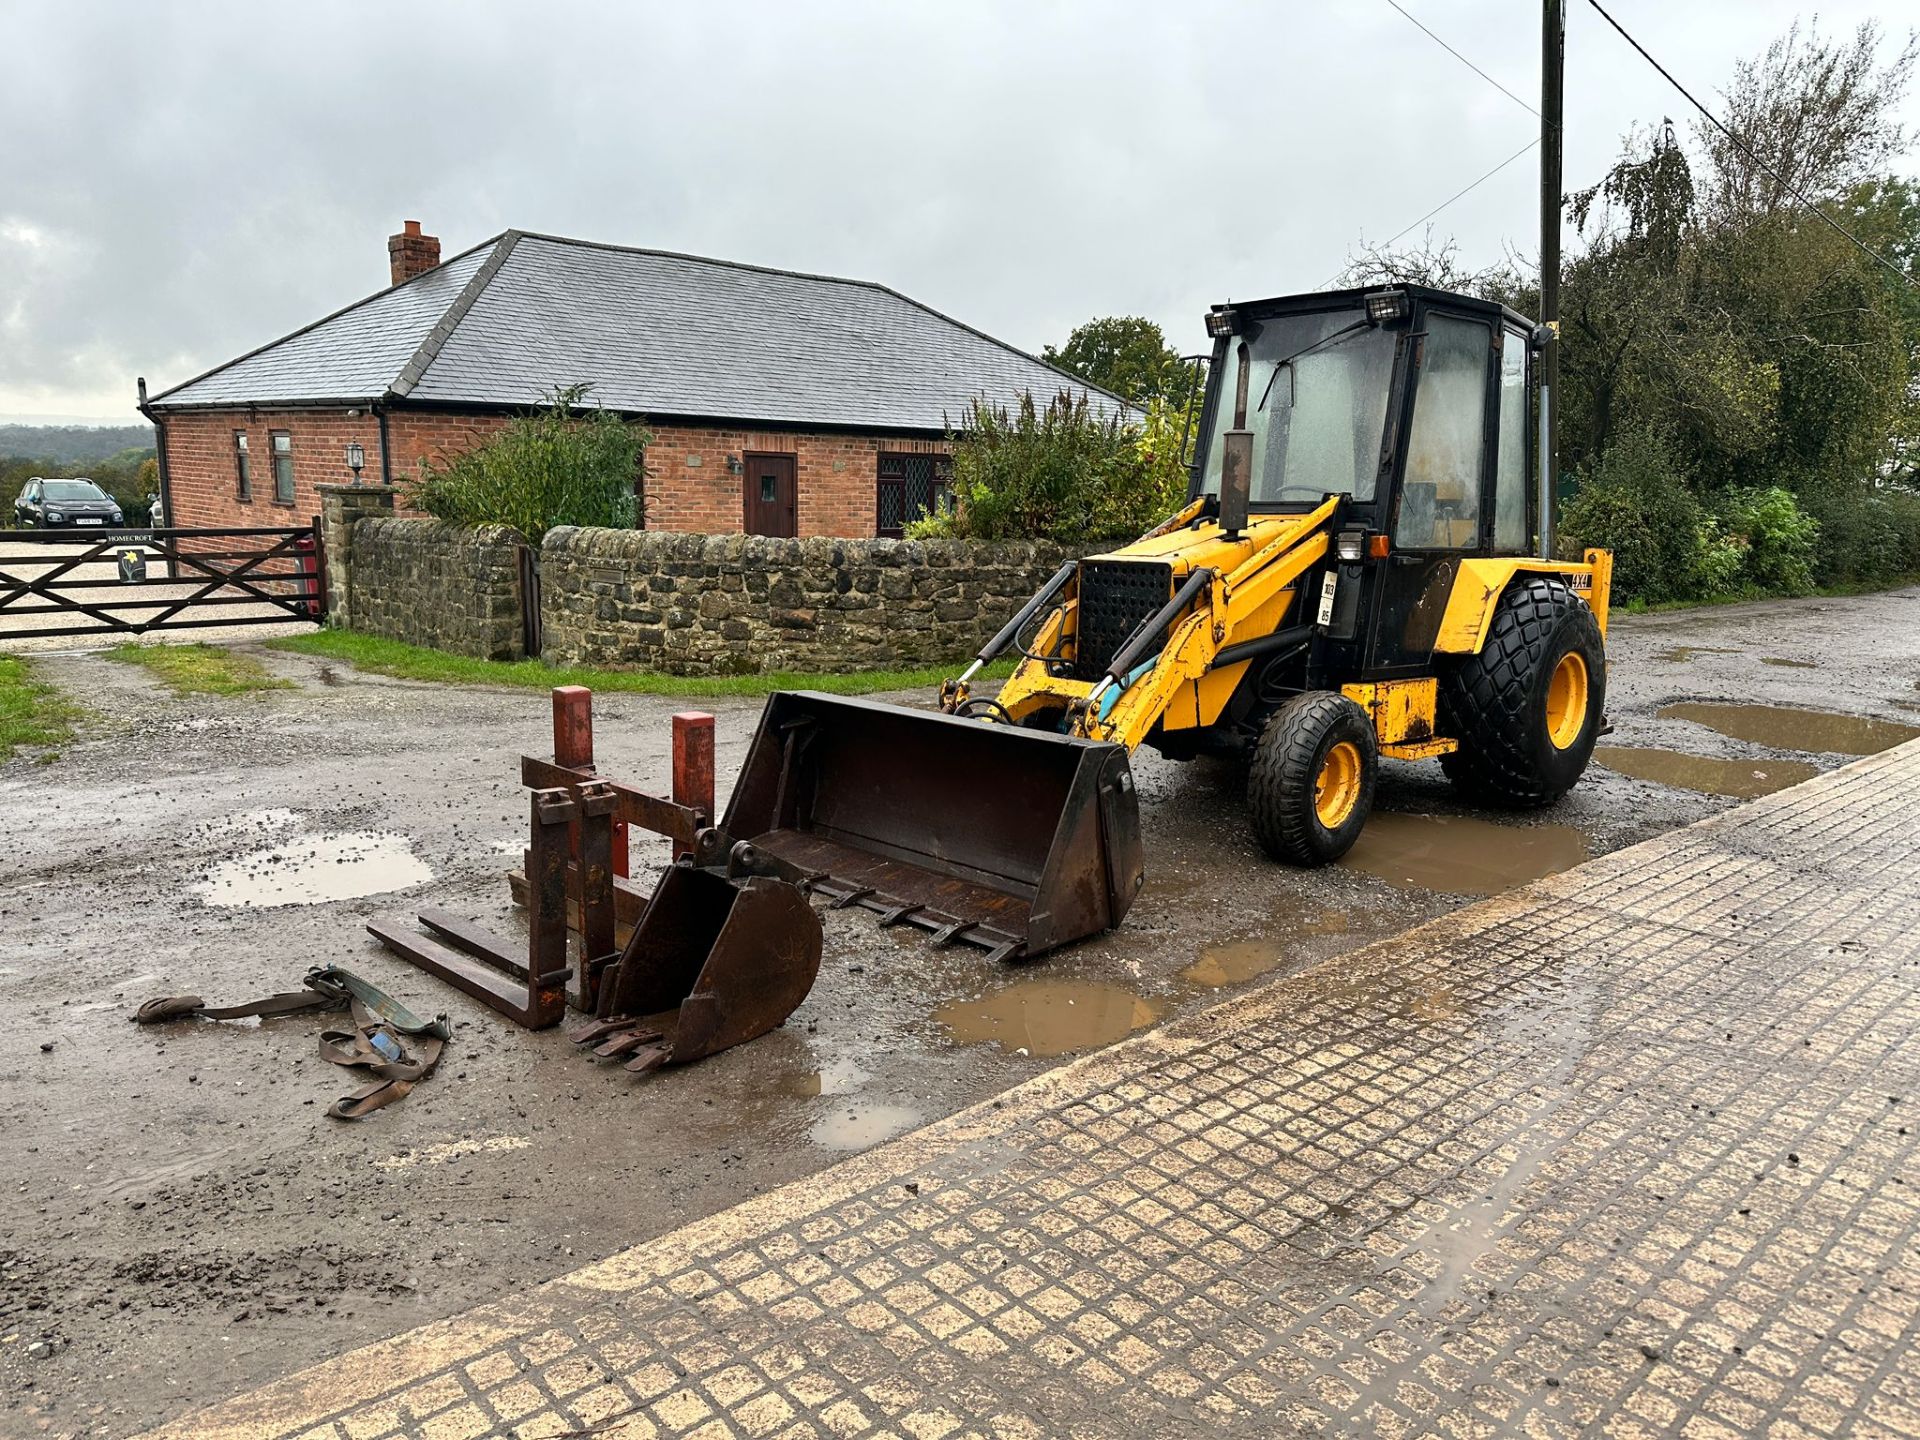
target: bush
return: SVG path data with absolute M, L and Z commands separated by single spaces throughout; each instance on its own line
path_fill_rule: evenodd
M 1052 539 L 1069 542 L 1132 539 L 1182 506 L 1188 482 L 1178 452 L 1178 417 L 1169 406 L 1157 401 L 1140 427 L 1092 415 L 1085 397 L 1062 393 L 1042 409 L 1027 394 L 1013 411 L 974 401 L 964 432 L 953 436 L 953 507 L 908 528 L 914 538 L 945 536 L 979 539 Z
M 1614 552 L 1614 593 L 1620 599 L 1653 602 L 1694 598 L 1731 591 L 1737 584 L 1743 556 L 1736 543 L 1723 534 L 1679 478 L 1669 454 L 1657 437 L 1644 433 L 1627 436 L 1610 447 L 1589 470 L 1577 495 L 1565 506 L 1560 518 L 1562 534 L 1577 548 L 1591 546 Z
M 1804 595 L 1815 589 L 1812 567 L 1819 534 L 1819 524 L 1803 510 L 1791 492 L 1777 486 L 1763 489 L 1729 491 L 1722 505 L 1725 527 L 1743 546 L 1742 571 L 1745 579 L 1755 588 L 1771 594 Z
M 1813 562 L 1813 577 L 1819 585 L 1880 584 L 1920 573 L 1920 496 L 1905 490 L 1861 488 L 1824 489 L 1802 497 L 1802 505 L 1821 528 Z
M 470 526 L 493 524 L 511 526 L 536 546 L 548 530 L 563 525 L 633 528 L 644 522 L 635 488 L 650 432 L 603 409 L 582 406 L 589 387 L 582 385 L 555 389 L 548 408 L 519 415 L 499 435 L 469 451 L 422 460 L 418 477 L 402 483 L 408 505 L 451 523 Z

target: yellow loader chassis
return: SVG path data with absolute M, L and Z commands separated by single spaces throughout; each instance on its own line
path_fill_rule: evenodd
M 1435 651 L 1450 654 L 1479 654 L 1499 601 L 1516 574 L 1562 575 L 1593 612 L 1604 638 L 1609 619 L 1612 552 L 1588 549 L 1580 562 L 1556 562 L 1523 557 L 1475 558 L 1461 560 L 1436 639 Z

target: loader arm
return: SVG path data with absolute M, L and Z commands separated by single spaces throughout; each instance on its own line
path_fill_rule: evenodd
M 1215 572 L 1202 600 L 1184 620 L 1180 620 L 1149 671 L 1127 686 L 1104 719 L 1090 714 L 1084 732 L 1089 738 L 1111 740 L 1136 750 L 1186 688 L 1195 687 L 1216 668 L 1217 658 L 1232 645 L 1265 638 L 1288 611 L 1292 591 L 1301 576 L 1324 559 L 1330 542 L 1326 527 L 1338 503 L 1331 499 L 1306 517 L 1300 526 L 1265 544 L 1227 574 Z M 1222 699 L 1241 678 L 1249 659 L 1219 667 Z
M 1231 535 L 1191 507 L 1123 549 L 1089 560 L 1110 567 L 1164 567 L 1170 596 L 1165 606 L 1141 619 L 1098 674 L 1072 673 L 1080 656 L 1082 596 L 1079 586 L 1062 587 L 1050 610 L 1028 612 L 1036 627 L 1019 665 L 983 718 L 1062 731 L 1080 738 L 1114 742 L 1135 750 L 1159 724 L 1184 729 L 1212 723 L 1241 679 L 1251 658 L 1232 659 L 1234 648 L 1273 636 L 1291 610 L 1295 586 L 1328 554 L 1330 525 L 1341 501 L 1331 496 L 1310 513 L 1265 517 Z M 955 708 L 970 704 L 962 693 Z

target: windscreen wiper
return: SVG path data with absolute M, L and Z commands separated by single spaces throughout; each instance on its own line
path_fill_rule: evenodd
M 1291 367 L 1294 361 L 1318 349 L 1361 329 L 1372 328 L 1372 322 L 1363 317 L 1318 339 L 1276 362 L 1273 370 L 1255 411 L 1264 410 L 1273 387 L 1282 369 Z

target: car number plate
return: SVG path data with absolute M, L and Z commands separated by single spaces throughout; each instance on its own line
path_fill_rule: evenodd
M 100 518 L 86 517 L 76 517 L 75 524 L 82 526 L 92 525 L 96 526 L 105 523 Z

